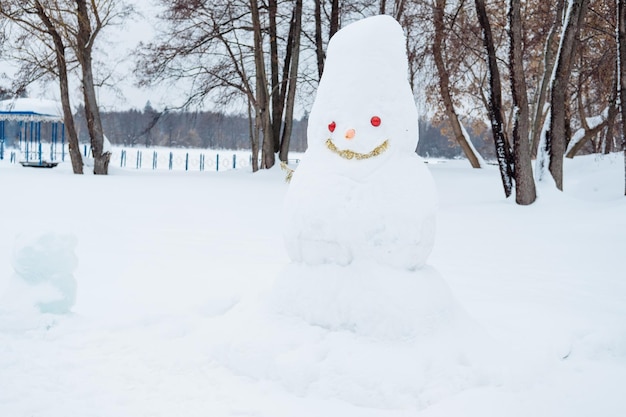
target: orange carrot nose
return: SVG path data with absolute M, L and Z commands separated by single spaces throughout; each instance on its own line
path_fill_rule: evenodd
M 345 138 L 349 140 L 354 138 L 354 137 L 356 133 L 355 129 L 348 129 L 345 134 Z

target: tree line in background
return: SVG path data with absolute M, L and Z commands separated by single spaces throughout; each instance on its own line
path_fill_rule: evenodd
M 101 112 L 103 129 L 109 141 L 114 145 L 126 147 L 144 147 L 193 148 L 239 150 L 249 150 L 249 128 L 250 120 L 245 116 L 206 111 L 191 112 L 187 111 L 179 111 L 157 112 L 148 102 L 143 110 L 105 111 Z M 420 138 L 416 151 L 420 155 L 427 158 L 457 159 L 462 157 L 463 153 L 459 145 L 448 137 L 440 127 L 431 125 L 428 121 L 421 120 L 419 124 Z M 475 131 L 470 128 L 472 145 L 488 160 L 495 160 L 492 141 L 486 131 Z M 304 152 L 307 147 L 306 131 L 308 119 L 294 120 L 290 149 L 295 152 Z M 86 120 L 81 107 L 74 115 L 78 140 L 80 144 L 91 144 Z M 18 122 L 9 120 L 5 125 L 6 147 L 17 147 L 20 130 Z M 51 130 L 44 124 L 41 129 L 44 140 L 51 135 Z M 0 99 L 6 98 L 0 94 Z
M 179 111 L 157 112 L 148 103 L 143 111 L 133 110 L 110 112 L 102 112 L 102 120 L 104 129 L 109 140 L 116 145 L 132 147 L 151 147 L 155 146 L 193 148 L 224 149 L 235 150 L 250 149 L 249 134 L 249 125 L 251 121 L 244 115 L 231 115 L 208 111 L 197 112 Z M 461 148 L 441 132 L 440 128 L 431 125 L 425 121 L 420 121 L 420 139 L 417 149 L 417 153 L 425 157 L 448 158 L 458 158 L 462 156 Z M 304 152 L 307 147 L 306 130 L 308 119 L 294 120 L 289 150 L 296 152 Z M 494 160 L 493 146 L 490 137 L 484 132 L 477 134 L 472 131 L 471 139 L 474 145 L 486 158 Z M 88 142 L 88 133 L 84 119 L 78 111 L 77 118 L 78 135 L 81 142 Z
M 308 108 L 324 66 L 326 44 L 335 32 L 350 22 L 376 14 L 391 14 L 403 27 L 407 36 L 408 77 L 417 98 L 432 124 L 439 125 L 458 144 L 474 168 L 481 166 L 481 157 L 469 137 L 471 121 L 486 120 L 506 196 L 515 193 L 518 204 L 531 204 L 536 196 L 532 167 L 533 159 L 538 180 L 552 177 L 557 188 L 563 188 L 563 159 L 590 147 L 597 152 L 623 151 L 626 164 L 624 97 L 626 54 L 617 52 L 626 48 L 624 0 L 556 0 L 550 3 L 539 0 L 476 0 L 472 2 L 447 0 L 157 0 L 162 10 L 154 40 L 137 48 L 135 74 L 142 86 L 168 83 L 187 86 L 187 106 L 210 103 L 246 114 L 248 145 L 261 164 L 253 169 L 272 167 L 276 157 L 286 161 L 298 123 L 294 118 L 295 107 Z M 0 1 L 0 14 L 12 25 L 37 34 L 8 37 L 14 57 L 23 61 L 33 74 L 27 81 L 35 80 L 37 70 L 59 80 L 63 91 L 63 64 L 67 71 L 77 71 L 81 77 L 90 136 L 97 124 L 90 87 L 90 53 L 100 29 L 127 16 L 130 10 L 121 0 L 102 0 L 84 5 L 85 0 Z M 166 110 L 145 133 L 175 141 L 176 129 L 153 130 L 178 116 Z M 199 128 L 195 142 L 210 143 Z M 38 68 L 33 62 L 46 61 L 47 66 Z M 474 122 L 476 132 L 485 130 Z

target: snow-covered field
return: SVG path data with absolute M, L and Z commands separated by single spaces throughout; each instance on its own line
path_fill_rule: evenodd
M 541 187 L 539 202 L 526 208 L 504 199 L 496 166 L 473 171 L 465 161 L 429 162 L 439 196 L 436 243 L 428 262 L 431 269 L 413 286 L 410 275 L 384 276 L 360 288 L 357 275 L 345 283 L 338 299 L 328 300 L 297 265 L 290 265 L 281 232 L 282 201 L 288 187 L 279 168 L 254 174 L 244 170 L 221 172 L 166 172 L 113 168 L 109 177 L 73 176 L 68 162 L 53 169 L 24 168 L 0 160 L 0 417 L 263 416 L 269 417 L 338 416 L 626 416 L 626 199 L 623 195 L 623 162 L 621 154 L 606 157 L 588 156 L 566 161 L 565 194 Z M 41 314 L 32 306 L 33 287 L 17 286 L 17 270 L 25 274 L 57 269 L 67 282 L 76 281 L 76 298 L 70 314 Z M 460 319 L 452 325 L 443 320 L 417 321 L 405 315 L 442 296 L 458 307 Z M 355 326 L 332 326 L 341 321 L 332 315 L 354 318 Z M 333 284 L 320 266 L 320 284 L 328 290 Z

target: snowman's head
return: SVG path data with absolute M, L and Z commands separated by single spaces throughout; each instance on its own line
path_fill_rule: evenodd
M 329 44 L 324 71 L 309 118 L 308 131 L 308 147 L 318 153 L 328 152 L 330 158 L 349 161 L 353 164 L 363 160 L 377 160 L 381 162 L 399 153 L 414 152 L 418 140 L 417 113 L 412 92 L 407 79 L 407 63 L 404 34 L 399 24 L 390 16 L 374 16 L 349 25 L 335 34 Z

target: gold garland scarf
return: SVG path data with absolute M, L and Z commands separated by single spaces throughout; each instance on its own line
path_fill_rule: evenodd
M 385 140 L 384 142 L 368 153 L 364 154 L 349 150 L 339 150 L 334 144 L 330 138 L 325 142 L 328 149 L 332 152 L 338 155 L 342 158 L 349 160 L 355 159 L 360 160 L 369 159 L 377 156 L 383 153 L 388 147 L 388 140 Z M 286 176 L 285 181 L 289 183 L 293 176 L 294 170 L 288 167 L 288 165 L 283 161 L 281 161 L 281 169 L 286 172 Z
M 351 150 L 341 150 L 337 148 L 330 138 L 325 142 L 327 148 L 332 152 L 345 159 L 350 160 L 354 159 L 359 160 L 369 159 L 377 156 L 383 153 L 388 147 L 388 140 L 385 140 L 384 142 L 368 153 L 365 154 L 356 152 Z
M 282 161 L 281 162 L 281 169 L 284 171 L 286 171 L 286 175 L 285 180 L 287 183 L 291 182 L 291 180 L 295 171 L 289 167 L 288 166 L 286 162 Z

